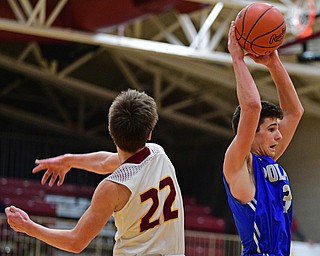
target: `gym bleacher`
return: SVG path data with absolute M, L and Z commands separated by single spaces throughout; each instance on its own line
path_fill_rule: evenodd
M 14 205 L 23 209 L 31 215 L 50 217 L 56 217 L 79 218 L 84 211 L 90 204 L 90 200 L 94 191 L 94 187 L 65 184 L 59 187 L 55 185 L 51 187 L 47 185 L 41 185 L 40 181 L 12 178 L 6 178 L 2 177 L 0 180 L 0 200 L 5 207 L 12 205 Z M 191 197 L 184 197 L 185 221 L 185 229 L 192 230 L 222 233 L 224 232 L 224 219 L 212 216 L 210 206 L 199 204 L 195 198 Z M 69 213 L 73 212 L 74 216 Z
M 89 205 L 95 188 L 91 186 L 68 184 L 64 184 L 59 187 L 55 185 L 51 187 L 47 185 L 42 185 L 40 181 L 6 177 L 0 177 L 0 202 L 5 207 L 13 205 L 26 211 L 30 216 L 44 219 L 49 226 L 57 228 L 64 228 L 69 225 L 72 227 L 77 219 L 82 215 Z M 197 202 L 196 197 L 184 196 L 185 221 L 186 239 L 186 255 L 194 256 L 225 255 L 225 247 L 230 239 L 237 247 L 239 243 L 237 240 L 233 241 L 234 237 L 226 240 L 225 227 L 225 222 L 223 218 L 213 216 L 211 208 L 208 206 Z M 104 240 L 108 239 L 109 247 L 107 248 L 112 248 L 113 238 L 115 229 L 112 217 L 110 220 L 111 224 L 99 234 L 104 237 Z M 5 233 L 14 235 L 6 224 L 5 227 Z M 9 240 L 9 236 L 6 236 L 5 240 Z M 67 220 L 74 221 L 69 223 Z
M 5 207 L 13 205 L 22 209 L 31 215 L 49 217 L 61 217 L 78 218 L 89 205 L 91 197 L 95 188 L 81 185 L 81 186 L 66 184 L 59 187 L 55 186 L 50 187 L 47 185 L 41 185 L 40 181 L 12 178 L 6 178 L 2 177 L 0 180 L 0 201 Z M 60 209 L 65 207 L 65 211 Z M 74 212 L 74 216 L 69 214 Z

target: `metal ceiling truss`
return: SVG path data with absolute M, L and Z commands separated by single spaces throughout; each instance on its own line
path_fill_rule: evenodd
M 68 1 L 66 0 L 57 1 L 56 6 L 51 13 L 46 13 L 46 0 L 39 0 L 33 7 L 28 0 L 8 0 L 16 19 L 7 19 L 0 16 L 0 30 L 29 35 L 61 40 L 74 44 L 89 46 L 87 51 L 66 63 L 58 59 L 49 59 L 44 56 L 41 44 L 34 41 L 25 44 L 23 48 L 13 53 L 6 52 L 0 46 L 0 65 L 2 69 L 19 74 L 14 80 L 0 85 L 0 115 L 15 119 L 34 125 L 40 125 L 52 130 L 64 133 L 73 133 L 99 140 L 106 130 L 105 118 L 106 102 L 110 103 L 124 85 L 113 85 L 106 80 L 98 83 L 95 79 L 83 78 L 83 69 L 89 66 L 98 59 L 109 57 L 125 79 L 126 86 L 146 91 L 154 97 L 159 107 L 159 115 L 170 122 L 179 123 L 221 137 L 232 138 L 229 121 L 236 104 L 235 82 L 233 74 L 231 59 L 226 48 L 226 43 L 229 24 L 239 10 L 250 2 L 248 1 L 200 1 L 193 1 L 210 4 L 207 8 L 188 14 L 181 14 L 171 11 L 157 16 L 151 15 L 111 28 L 106 28 L 96 33 L 51 26 Z M 296 85 L 299 94 L 306 109 L 306 113 L 320 118 L 320 75 L 318 63 L 300 64 L 292 60 L 292 56 L 284 56 L 285 65 Z M 263 98 L 276 101 L 276 92 L 269 75 L 263 67 L 249 61 L 247 62 L 256 80 Z M 24 76 L 39 81 L 38 89 L 28 91 L 33 104 L 10 104 L 14 97 L 21 97 L 19 90 L 23 93 Z M 288 8 L 288 0 L 271 3 L 285 13 Z

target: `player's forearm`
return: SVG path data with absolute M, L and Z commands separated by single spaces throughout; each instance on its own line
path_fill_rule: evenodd
M 83 244 L 83 241 L 76 236 L 73 231 L 74 230 L 69 230 L 51 229 L 43 226 L 34 222 L 33 222 L 27 227 L 26 234 L 30 235 L 28 236 L 34 237 L 52 246 L 69 252 L 78 253 L 82 251 L 87 245 L 88 244 Z
M 242 110 L 246 110 L 244 109 L 247 108 L 251 111 L 253 106 L 260 106 L 260 96 L 258 90 L 252 77 L 244 61 L 244 60 L 237 59 L 239 60 L 233 59 L 234 65 L 233 63 L 237 84 L 237 94 L 239 102 L 240 105 Z
M 279 59 L 276 59 L 268 68 L 275 84 L 277 89 L 279 100 L 279 104 L 285 115 L 288 114 L 293 114 L 300 118 L 304 111 L 303 107 L 300 101 L 291 79 L 285 68 Z
M 64 156 L 64 160 L 66 164 L 74 168 L 86 170 L 90 172 L 96 173 L 99 174 L 106 174 L 111 173 L 117 168 L 120 166 L 120 161 L 117 153 L 106 152 L 104 151 L 100 151 L 98 152 L 83 154 L 65 154 Z

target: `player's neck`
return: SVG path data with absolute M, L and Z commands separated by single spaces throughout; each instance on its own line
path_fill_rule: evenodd
M 140 148 L 134 152 L 128 152 L 123 150 L 118 147 L 117 146 L 117 150 L 119 158 L 121 163 L 123 163 L 128 159 L 139 152 L 140 151 L 144 149 L 144 147 L 142 148 Z

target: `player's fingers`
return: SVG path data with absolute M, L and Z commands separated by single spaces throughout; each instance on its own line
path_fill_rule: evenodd
M 244 55 L 252 59 L 253 61 L 258 62 L 259 62 L 260 58 L 259 59 L 259 55 L 255 55 L 251 53 L 247 53 Z
M 49 186 L 52 187 L 55 183 L 58 176 L 57 174 L 53 173 L 49 182 Z
M 10 208 L 11 207 L 6 207 L 5 210 L 6 215 L 9 215 L 11 213 Z
M 245 55 L 247 57 L 249 57 L 253 59 L 255 57 L 252 53 L 246 52 Z
M 19 232 L 19 230 L 14 224 L 10 224 L 10 226 L 14 231 Z
M 7 221 L 9 224 L 9 226 L 12 222 L 11 219 L 14 213 L 15 213 L 15 209 L 17 209 L 13 206 L 10 206 L 5 208 L 5 212 L 7 216 Z
M 41 183 L 42 185 L 46 184 L 47 181 L 51 175 L 51 171 L 48 169 L 44 174 L 42 178 Z
M 15 206 L 11 205 L 9 208 L 10 212 L 15 212 L 17 209 Z
M 62 185 L 64 181 L 65 175 L 61 175 L 60 174 L 59 179 L 57 183 L 58 186 L 61 186 Z
M 37 173 L 42 170 L 46 169 L 43 165 L 39 164 L 41 165 L 37 165 L 37 166 L 33 168 L 32 172 L 33 174 Z
M 233 22 L 232 21 L 230 26 L 228 35 L 229 37 L 228 36 L 229 40 L 230 40 L 232 33 L 233 29 L 234 30 L 233 26 Z
M 37 164 L 45 164 L 47 161 L 47 159 L 36 159 L 35 162 Z

